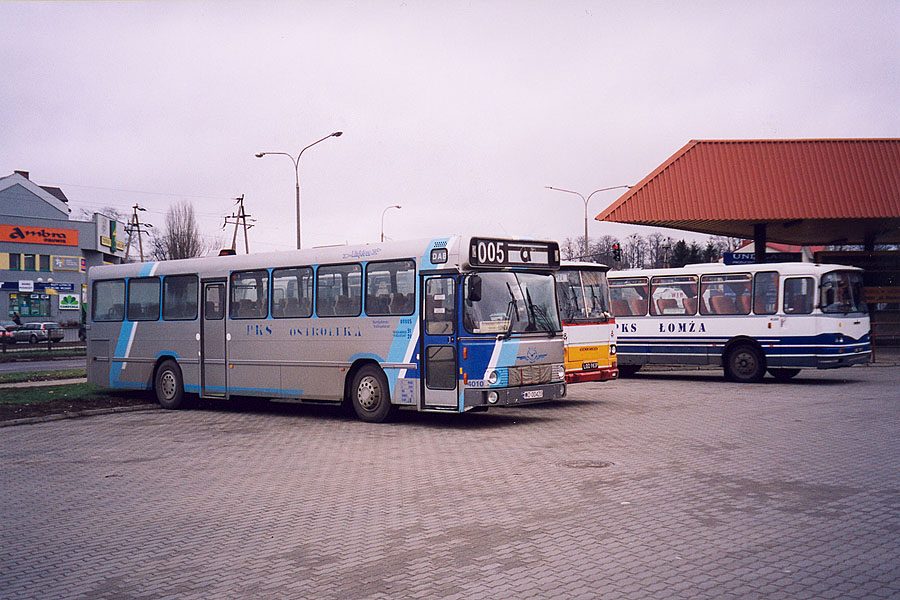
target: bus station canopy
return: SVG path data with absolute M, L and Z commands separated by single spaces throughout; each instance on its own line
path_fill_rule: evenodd
M 747 239 L 760 239 L 760 232 L 769 241 L 799 245 L 900 243 L 900 139 L 813 139 L 809 140 L 692 140 L 595 218 L 600 221 L 663 227 Z

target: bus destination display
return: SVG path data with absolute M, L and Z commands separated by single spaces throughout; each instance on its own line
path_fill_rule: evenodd
M 555 242 L 541 242 L 505 240 L 482 238 L 472 238 L 470 243 L 469 258 L 470 264 L 474 266 L 492 266 L 509 267 L 518 266 L 555 267 L 559 266 L 559 247 Z

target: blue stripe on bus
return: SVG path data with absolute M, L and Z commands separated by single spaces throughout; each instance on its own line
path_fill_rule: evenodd
M 118 358 L 127 358 L 125 355 L 128 349 L 128 344 L 136 323 L 127 319 L 122 322 L 119 335 L 113 357 Z M 118 385 L 124 363 L 114 362 L 111 366 L 109 375 L 110 387 L 121 387 Z M 155 262 L 149 262 L 142 265 L 137 277 L 145 277 L 149 275 L 157 263 Z M 121 382 L 126 385 L 136 385 L 132 382 Z M 140 384 L 142 388 L 145 384 Z

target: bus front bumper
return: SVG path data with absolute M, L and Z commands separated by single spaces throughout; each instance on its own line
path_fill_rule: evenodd
M 563 398 L 567 392 L 566 383 L 562 382 L 506 388 L 469 388 L 464 390 L 464 406 L 466 410 L 479 407 L 514 406 L 546 402 Z
M 838 354 L 818 355 L 816 358 L 816 367 L 819 369 L 826 369 L 842 367 L 858 364 L 864 364 L 870 362 L 872 354 L 871 349 L 867 350 L 843 354 Z

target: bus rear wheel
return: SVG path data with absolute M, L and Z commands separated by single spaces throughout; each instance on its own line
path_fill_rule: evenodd
M 787 381 L 795 376 L 799 373 L 801 369 L 797 368 L 771 368 L 767 370 L 776 380 L 781 381 Z
M 745 383 L 761 381 L 765 375 L 766 369 L 762 354 L 759 349 L 751 344 L 743 343 L 735 346 L 729 350 L 725 360 L 724 369 L 726 378 L 732 381 Z
M 382 370 L 374 365 L 365 365 L 355 373 L 349 392 L 350 396 L 349 400 L 358 418 L 366 422 L 380 423 L 389 420 L 392 414 L 392 408 L 387 380 Z
M 162 407 L 166 409 L 177 409 L 182 406 L 184 399 L 184 390 L 182 374 L 180 368 L 174 360 L 168 359 L 161 363 L 156 373 L 154 380 L 154 388 L 157 400 Z

